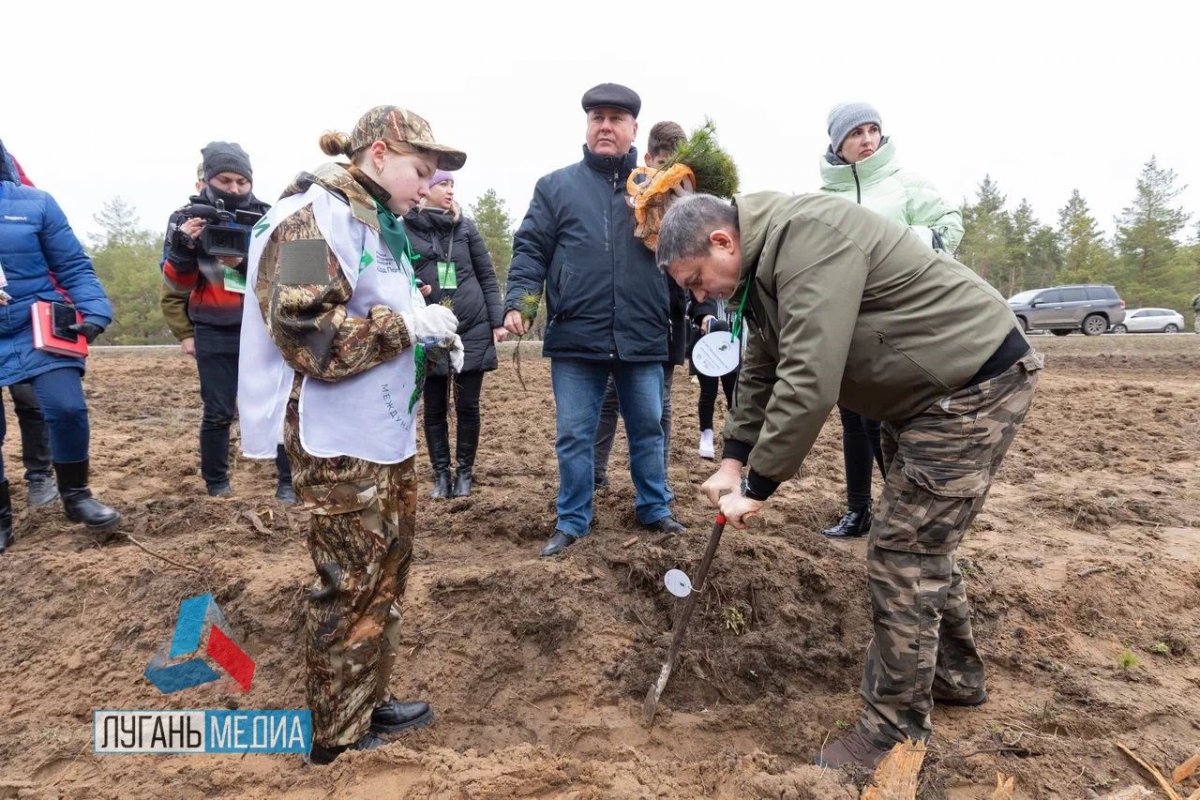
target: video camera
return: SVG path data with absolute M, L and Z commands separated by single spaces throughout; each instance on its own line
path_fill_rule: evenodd
M 208 220 L 196 241 L 196 246 L 207 255 L 243 258 L 248 254 L 252 227 L 261 219 L 262 214 L 245 210 L 227 211 L 222 200 L 217 200 L 215 205 L 195 204 L 182 208 L 178 213 L 185 219 L 196 217 Z M 186 233 L 177 229 L 176 236 L 187 237 Z

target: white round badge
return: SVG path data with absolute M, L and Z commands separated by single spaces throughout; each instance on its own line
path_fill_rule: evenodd
M 671 569 L 664 575 L 664 583 L 667 589 L 672 595 L 682 598 L 686 597 L 691 593 L 693 588 L 690 580 L 684 572 L 678 569 Z
M 697 371 L 706 376 L 717 377 L 727 374 L 738 366 L 740 358 L 740 343 L 732 337 L 729 331 L 716 331 L 699 338 L 693 350 L 691 360 Z

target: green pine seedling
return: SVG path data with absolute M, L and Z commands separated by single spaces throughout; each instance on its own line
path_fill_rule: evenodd
M 1118 660 L 1117 665 L 1123 672 L 1127 672 L 1140 664 L 1139 660 L 1128 645 L 1126 645 Z
M 526 292 L 519 299 L 517 309 L 521 316 L 522 320 L 527 330 L 536 317 L 541 301 L 541 293 Z M 518 336 L 517 346 L 514 351 L 513 360 L 519 383 L 524 391 L 528 391 L 522 375 L 520 357 L 520 346 L 524 336 Z

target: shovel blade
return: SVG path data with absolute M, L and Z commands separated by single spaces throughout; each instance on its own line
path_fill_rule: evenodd
M 643 706 L 643 716 L 648 727 L 653 725 L 658 703 L 668 681 L 672 670 L 672 663 L 669 659 L 663 666 L 659 676 L 655 683 L 648 690 Z

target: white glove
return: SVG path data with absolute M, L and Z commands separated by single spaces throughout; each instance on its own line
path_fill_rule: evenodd
M 454 334 L 451 340 L 445 345 L 448 350 L 453 373 L 461 373 L 464 363 L 465 352 L 463 343 L 459 335 Z
M 458 320 L 450 309 L 437 304 L 414 308 L 411 312 L 400 312 L 412 340 L 430 344 L 435 343 L 441 344 L 457 334 Z
M 460 373 L 464 364 L 465 351 L 461 337 L 457 334 L 458 320 L 450 309 L 440 305 L 436 304 L 414 308 L 412 312 L 400 312 L 412 339 L 425 345 L 443 347 L 448 351 L 452 369 L 455 373 Z

